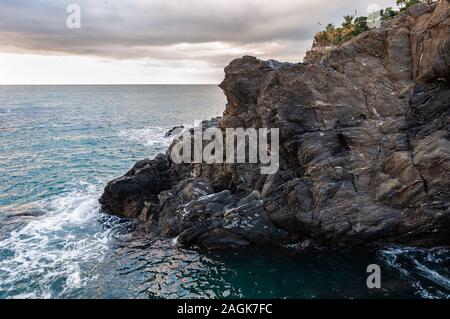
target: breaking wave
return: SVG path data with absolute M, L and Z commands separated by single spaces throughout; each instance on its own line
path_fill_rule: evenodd
M 103 222 L 114 222 L 114 218 L 100 215 L 97 199 L 98 194 L 91 189 L 84 192 L 75 192 L 63 195 L 56 198 L 14 208 L 10 207 L 3 211 L 0 222 L 4 231 L 0 235 L 0 298 L 58 298 L 70 289 L 82 288 L 87 282 L 93 278 L 89 275 L 94 268 L 96 263 L 103 260 L 107 252 L 110 229 Z
M 145 146 L 155 150 L 162 151 L 169 147 L 171 142 L 172 142 L 172 138 L 166 138 L 165 135 L 168 129 L 159 127 L 147 127 L 149 128 L 123 130 L 119 132 L 119 136 L 131 142 Z

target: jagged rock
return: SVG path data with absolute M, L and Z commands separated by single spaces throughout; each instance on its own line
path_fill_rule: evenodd
M 144 160 L 136 163 L 134 167 L 122 177 L 108 183 L 101 198 L 99 199 L 102 209 L 110 213 L 120 215 L 129 218 L 138 218 L 143 212 L 145 215 L 150 203 L 154 203 L 159 193 L 170 188 L 171 184 L 170 175 L 170 164 L 167 157 L 163 155 L 159 155 L 153 160 Z
M 165 134 L 165 138 L 174 138 L 179 135 L 184 131 L 185 127 L 182 125 L 180 126 L 176 126 L 171 129 Z
M 153 222 L 159 235 L 177 238 L 181 245 L 196 245 L 209 248 L 240 247 L 251 245 L 271 245 L 284 246 L 298 243 L 299 250 L 307 249 L 310 243 L 338 246 L 375 246 L 397 243 L 426 246 L 450 244 L 450 152 L 449 131 L 450 117 L 449 50 L 450 36 L 449 19 L 450 5 L 448 1 L 441 1 L 437 4 L 424 4 L 411 8 L 377 29 L 364 33 L 318 57 L 312 57 L 305 63 L 292 64 L 261 60 L 248 56 L 232 61 L 225 69 L 225 79 L 220 85 L 228 100 L 223 117 L 204 122 L 204 127 L 235 128 L 280 128 L 280 170 L 274 175 L 261 175 L 259 164 L 173 164 L 168 153 L 139 163 L 123 177 L 109 183 L 100 201 L 105 211 L 128 217 L 136 217 Z
M 159 234 L 165 236 L 178 236 L 178 243 L 188 245 L 194 244 L 208 247 L 239 246 L 245 246 L 251 244 L 257 245 L 280 244 L 287 234 L 274 226 L 269 216 L 262 207 L 263 202 L 260 198 L 259 192 L 255 191 L 241 199 L 231 194 L 229 189 L 215 194 L 207 180 L 191 178 L 181 182 L 169 191 L 160 194 Z

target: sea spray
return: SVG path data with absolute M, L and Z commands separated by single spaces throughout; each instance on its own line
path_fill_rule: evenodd
M 103 228 L 97 222 L 100 216 L 98 204 L 96 199 L 97 193 L 90 190 L 83 192 L 75 192 L 64 194 L 53 199 L 36 202 L 31 205 L 23 205 L 23 214 L 32 207 L 41 211 L 46 211 L 46 214 L 27 218 L 28 222 L 11 232 L 0 240 L 0 297 L 27 297 L 44 298 L 57 297 L 68 289 L 79 288 L 90 278 L 82 272 L 79 263 L 88 264 L 92 262 L 100 262 L 105 256 L 108 246 L 109 230 Z M 22 215 L 17 213 L 22 209 L 19 205 L 15 210 L 16 217 Z M 32 287 L 33 294 L 26 293 Z

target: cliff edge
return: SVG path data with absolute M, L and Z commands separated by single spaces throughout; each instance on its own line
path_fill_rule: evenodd
M 449 136 L 450 112 L 450 2 L 446 0 L 431 5 L 423 4 L 411 8 L 377 29 L 366 32 L 318 57 L 295 64 L 259 60 L 249 56 L 234 60 L 225 69 L 225 78 L 221 86 L 228 100 L 223 117 L 204 122 L 204 127 L 235 128 L 280 128 L 280 168 L 276 174 L 262 176 L 258 164 L 174 164 L 168 153 L 139 162 L 124 176 L 108 183 L 100 200 L 104 212 L 142 220 L 149 225 L 150 231 L 166 237 L 177 237 L 179 244 L 211 248 L 256 245 L 303 245 L 310 242 L 330 246 L 378 246 L 394 243 L 425 246 L 450 244 L 450 145 Z

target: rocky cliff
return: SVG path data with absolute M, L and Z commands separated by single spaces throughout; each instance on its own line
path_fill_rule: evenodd
M 314 61 L 292 64 L 258 60 L 248 56 L 232 61 L 225 69 L 225 78 L 221 85 L 228 102 L 223 117 L 205 122 L 205 126 L 256 128 L 280 128 L 280 170 L 274 175 L 261 175 L 258 164 L 173 164 L 168 154 L 139 162 L 124 176 L 109 183 L 100 200 L 104 211 L 122 216 L 137 218 L 149 224 L 149 230 L 162 236 L 177 237 L 180 244 L 211 248 L 256 245 L 304 245 L 311 242 L 331 246 L 375 246 L 396 243 L 424 246 L 450 244 L 450 143 L 449 138 L 450 110 L 450 2 L 445 0 L 433 5 L 424 4 L 411 8 L 380 28 L 365 33 L 333 49 Z

